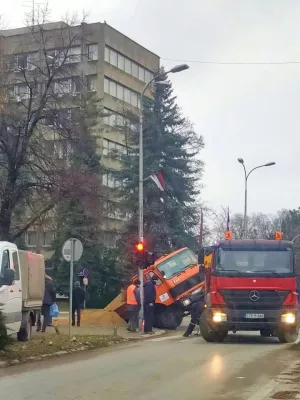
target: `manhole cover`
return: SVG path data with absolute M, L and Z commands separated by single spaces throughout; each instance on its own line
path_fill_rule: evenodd
M 297 399 L 297 395 L 299 394 L 299 391 L 280 391 L 276 393 L 271 397 L 274 399 Z

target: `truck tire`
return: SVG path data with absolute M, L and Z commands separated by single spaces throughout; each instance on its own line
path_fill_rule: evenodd
M 30 313 L 25 313 L 23 316 L 23 318 L 20 330 L 19 331 L 17 334 L 17 340 L 23 342 L 28 341 L 31 339 L 32 333 L 33 321 L 32 317 Z
M 281 330 L 277 333 L 277 336 L 280 342 L 283 343 L 292 343 L 296 341 L 298 335 L 297 330 L 296 328 L 291 331 L 287 331 Z
M 155 320 L 155 327 L 161 329 L 167 329 L 174 330 L 178 328 L 181 324 L 182 323 L 183 315 L 180 311 L 171 307 L 167 307 L 164 309 L 160 310 L 156 313 Z
M 228 331 L 220 331 L 212 330 L 209 325 L 206 318 L 206 312 L 204 311 L 201 316 L 199 324 L 201 336 L 208 342 L 221 342 L 225 339 L 228 334 Z

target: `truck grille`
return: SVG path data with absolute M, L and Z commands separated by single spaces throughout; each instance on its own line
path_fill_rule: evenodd
M 201 274 L 197 274 L 187 279 L 176 286 L 170 289 L 169 291 L 173 298 L 174 298 L 184 293 L 190 289 L 202 282 L 200 275 Z
M 257 301 L 252 301 L 250 298 L 250 294 L 253 290 L 227 290 L 220 290 L 219 292 L 223 297 L 226 304 L 229 309 L 256 310 L 275 310 L 280 309 L 285 300 L 287 296 L 290 292 L 289 291 L 269 290 L 257 290 L 257 291 L 259 297 Z

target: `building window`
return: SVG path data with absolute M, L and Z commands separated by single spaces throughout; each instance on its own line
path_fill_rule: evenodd
M 55 81 L 54 86 L 54 93 L 60 96 L 72 93 L 73 94 L 79 93 L 81 89 L 81 82 L 80 77 L 74 77 L 72 78 L 62 79 Z
M 66 62 L 73 63 L 77 63 L 81 61 L 81 47 L 79 46 L 75 47 L 72 47 L 70 48 L 68 53 L 68 57 L 66 61 Z
M 88 60 L 98 60 L 98 45 L 96 44 L 90 44 L 87 46 L 88 54 Z
M 110 61 L 110 49 L 107 47 L 105 47 L 105 61 L 109 63 Z
M 102 184 L 110 188 L 117 188 L 117 182 L 115 178 L 114 178 L 109 174 L 103 174 L 102 179 Z
M 127 150 L 126 146 L 123 145 L 116 142 L 105 139 L 103 139 L 103 155 L 106 156 L 112 156 L 118 159 L 122 157 L 120 156 L 125 153 L 126 155 Z
M 26 54 L 12 55 L 8 57 L 7 64 L 7 69 L 10 70 L 30 70 L 35 68 L 37 66 L 34 64 L 35 58 L 35 53 L 29 53 L 31 54 Z
M 87 90 L 90 91 L 97 91 L 97 75 L 91 75 L 87 76 Z
M 116 97 L 120 100 L 130 104 L 134 106 L 135 107 L 139 107 L 139 102 L 138 100 L 139 96 L 137 92 L 133 91 L 128 88 L 113 81 L 105 77 L 104 86 L 104 91 L 114 97 Z
M 127 57 L 113 49 L 105 45 L 105 61 L 125 72 L 146 83 L 150 82 L 153 77 L 153 72 L 145 68 Z
M 54 87 L 54 91 L 57 95 L 61 96 L 66 94 L 71 93 L 72 87 L 72 79 L 68 78 L 70 79 L 62 79 L 58 81 L 55 81 Z
M 27 99 L 30 97 L 30 89 L 27 83 L 22 83 L 14 85 L 14 96 L 16 100 L 20 100 Z
M 125 72 L 131 75 L 132 74 L 132 70 L 131 65 L 132 65 L 131 61 L 127 58 L 125 58 Z
M 27 235 L 27 245 L 28 247 L 32 247 L 36 246 L 37 242 L 36 241 L 36 231 L 28 231 L 26 237 Z
M 136 125 L 128 118 L 124 117 L 124 116 L 106 108 L 104 108 L 103 111 L 104 116 L 103 117 L 103 122 L 108 125 L 115 128 L 120 128 L 129 127 L 130 129 L 134 129 Z
M 49 247 L 52 246 L 52 243 L 54 239 L 54 232 L 50 231 L 48 231 L 43 233 L 43 241 L 42 245 L 45 247 Z
M 49 247 L 51 246 L 55 236 L 53 231 L 47 231 L 45 232 L 41 232 L 40 242 L 41 246 L 45 247 Z M 36 247 L 37 245 L 37 232 L 35 231 L 28 231 L 26 234 L 25 238 L 27 246 L 30 247 Z

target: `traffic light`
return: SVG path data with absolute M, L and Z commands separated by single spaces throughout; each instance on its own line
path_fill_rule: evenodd
M 143 242 L 140 242 L 136 244 L 136 251 L 139 252 L 143 252 L 144 250 L 144 246 Z
M 145 255 L 145 251 L 144 242 L 141 241 L 135 244 L 135 257 L 137 265 L 139 268 L 144 269 L 145 265 L 145 260 L 146 262 Z

